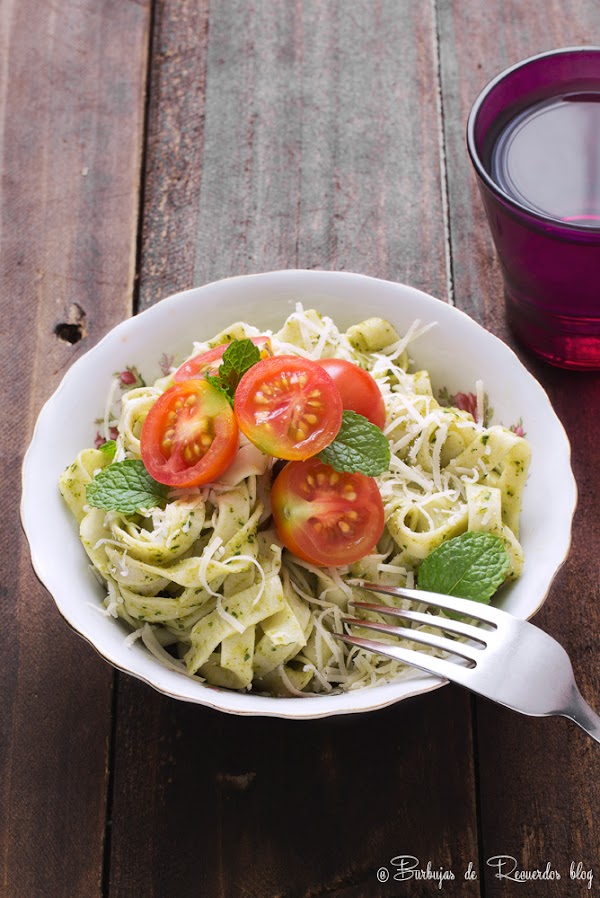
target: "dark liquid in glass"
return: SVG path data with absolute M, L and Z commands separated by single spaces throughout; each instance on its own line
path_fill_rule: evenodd
M 518 226 L 508 211 L 501 215 L 491 199 L 488 217 L 503 266 L 508 320 L 518 338 L 542 357 L 555 364 L 573 368 L 600 368 L 600 110 L 600 91 L 594 88 L 553 95 L 529 105 L 488 133 L 483 155 L 484 164 L 495 183 L 523 208 Z
M 587 92 L 552 97 L 522 111 L 507 123 L 497 137 L 491 151 L 489 166 L 492 178 L 508 194 L 521 204 L 542 215 L 583 227 L 600 228 L 600 92 Z

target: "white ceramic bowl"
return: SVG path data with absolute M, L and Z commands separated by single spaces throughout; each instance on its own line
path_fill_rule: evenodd
M 439 323 L 410 347 L 415 363 L 430 370 L 434 387 L 447 387 L 451 393 L 474 390 L 476 381 L 482 378 L 494 412 L 493 421 L 509 426 L 521 419 L 534 455 L 525 495 L 520 534 L 526 557 L 524 573 L 516 583 L 502 591 L 501 606 L 519 618 L 530 618 L 543 602 L 553 578 L 568 553 L 572 517 L 576 502 L 576 488 L 570 466 L 570 446 L 545 392 L 508 347 L 460 311 L 411 287 L 348 273 L 290 270 L 228 279 L 172 296 L 141 314 L 118 325 L 68 371 L 58 389 L 42 409 L 23 466 L 22 522 L 30 545 L 34 568 L 67 622 L 116 667 L 135 676 L 172 697 L 239 714 L 275 716 L 302 719 L 372 710 L 440 686 L 445 682 L 427 675 L 348 693 L 301 698 L 277 698 L 217 689 L 160 666 L 139 641 L 129 648 L 124 642 L 125 631 L 120 623 L 97 612 L 104 594 L 89 572 L 87 557 L 79 541 L 76 524 L 58 492 L 58 476 L 83 447 L 92 445 L 96 428 L 92 420 L 102 413 L 112 374 L 134 363 L 148 382 L 159 376 L 158 361 L 164 351 L 182 357 L 190 351 L 192 339 L 207 339 L 240 318 L 263 328 L 279 328 L 298 300 L 331 316 L 342 329 L 374 314 L 388 319 L 403 333 L 415 319 Z

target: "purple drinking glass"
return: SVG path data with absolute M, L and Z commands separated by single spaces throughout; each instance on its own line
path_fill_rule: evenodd
M 600 47 L 574 47 L 533 56 L 501 73 L 485 87 L 475 102 L 468 119 L 467 144 L 503 273 L 507 318 L 516 337 L 535 354 L 558 366 L 577 369 L 600 369 Z

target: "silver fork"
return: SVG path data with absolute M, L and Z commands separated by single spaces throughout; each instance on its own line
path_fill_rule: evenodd
M 454 662 L 403 647 L 345 634 L 333 634 L 345 643 L 385 655 L 462 686 L 509 708 L 531 716 L 563 716 L 575 722 L 600 743 L 600 718 L 585 701 L 577 688 L 570 659 L 562 646 L 546 633 L 527 621 L 520 620 L 497 608 L 468 600 L 417 590 L 366 583 L 360 585 L 366 590 L 412 600 L 475 619 L 491 629 L 486 629 L 453 619 L 442 619 L 432 614 L 361 602 L 349 602 L 355 607 L 429 626 L 467 638 L 469 642 L 465 643 L 415 629 L 384 624 L 369 620 L 346 618 L 345 623 L 411 640 L 458 656 L 463 663 Z

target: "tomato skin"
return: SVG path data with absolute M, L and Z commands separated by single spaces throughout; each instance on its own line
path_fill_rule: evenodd
M 336 385 L 324 369 L 313 361 L 290 355 L 263 359 L 248 370 L 241 379 L 236 391 L 234 408 L 239 427 L 248 439 L 265 453 L 287 460 L 302 460 L 317 454 L 335 438 L 342 423 L 342 401 Z
M 341 395 L 344 410 L 351 410 L 362 415 L 382 430 L 386 419 L 385 406 L 381 392 L 375 380 L 368 372 L 352 362 L 343 359 L 331 358 L 325 358 L 317 361 L 333 379 Z
M 154 479 L 161 483 L 174 487 L 188 487 L 199 486 L 216 480 L 231 464 L 237 452 L 239 439 L 239 432 L 233 411 L 225 397 L 205 380 L 188 380 L 171 387 L 160 396 L 151 408 L 143 424 L 140 439 L 141 454 L 145 467 Z
M 207 374 L 216 375 L 221 364 L 224 352 L 231 344 L 225 343 L 219 345 L 184 362 L 172 376 L 175 383 L 181 382 L 191 379 L 201 379 Z M 253 344 L 260 349 L 262 358 L 272 354 L 270 339 L 266 336 L 250 337 Z
M 315 457 L 304 461 L 288 463 L 272 484 L 271 499 L 273 518 L 279 538 L 285 547 L 299 558 L 319 566 L 341 566 L 351 564 L 372 552 L 383 532 L 385 519 L 382 499 L 375 480 L 360 473 L 349 474 L 338 472 Z

